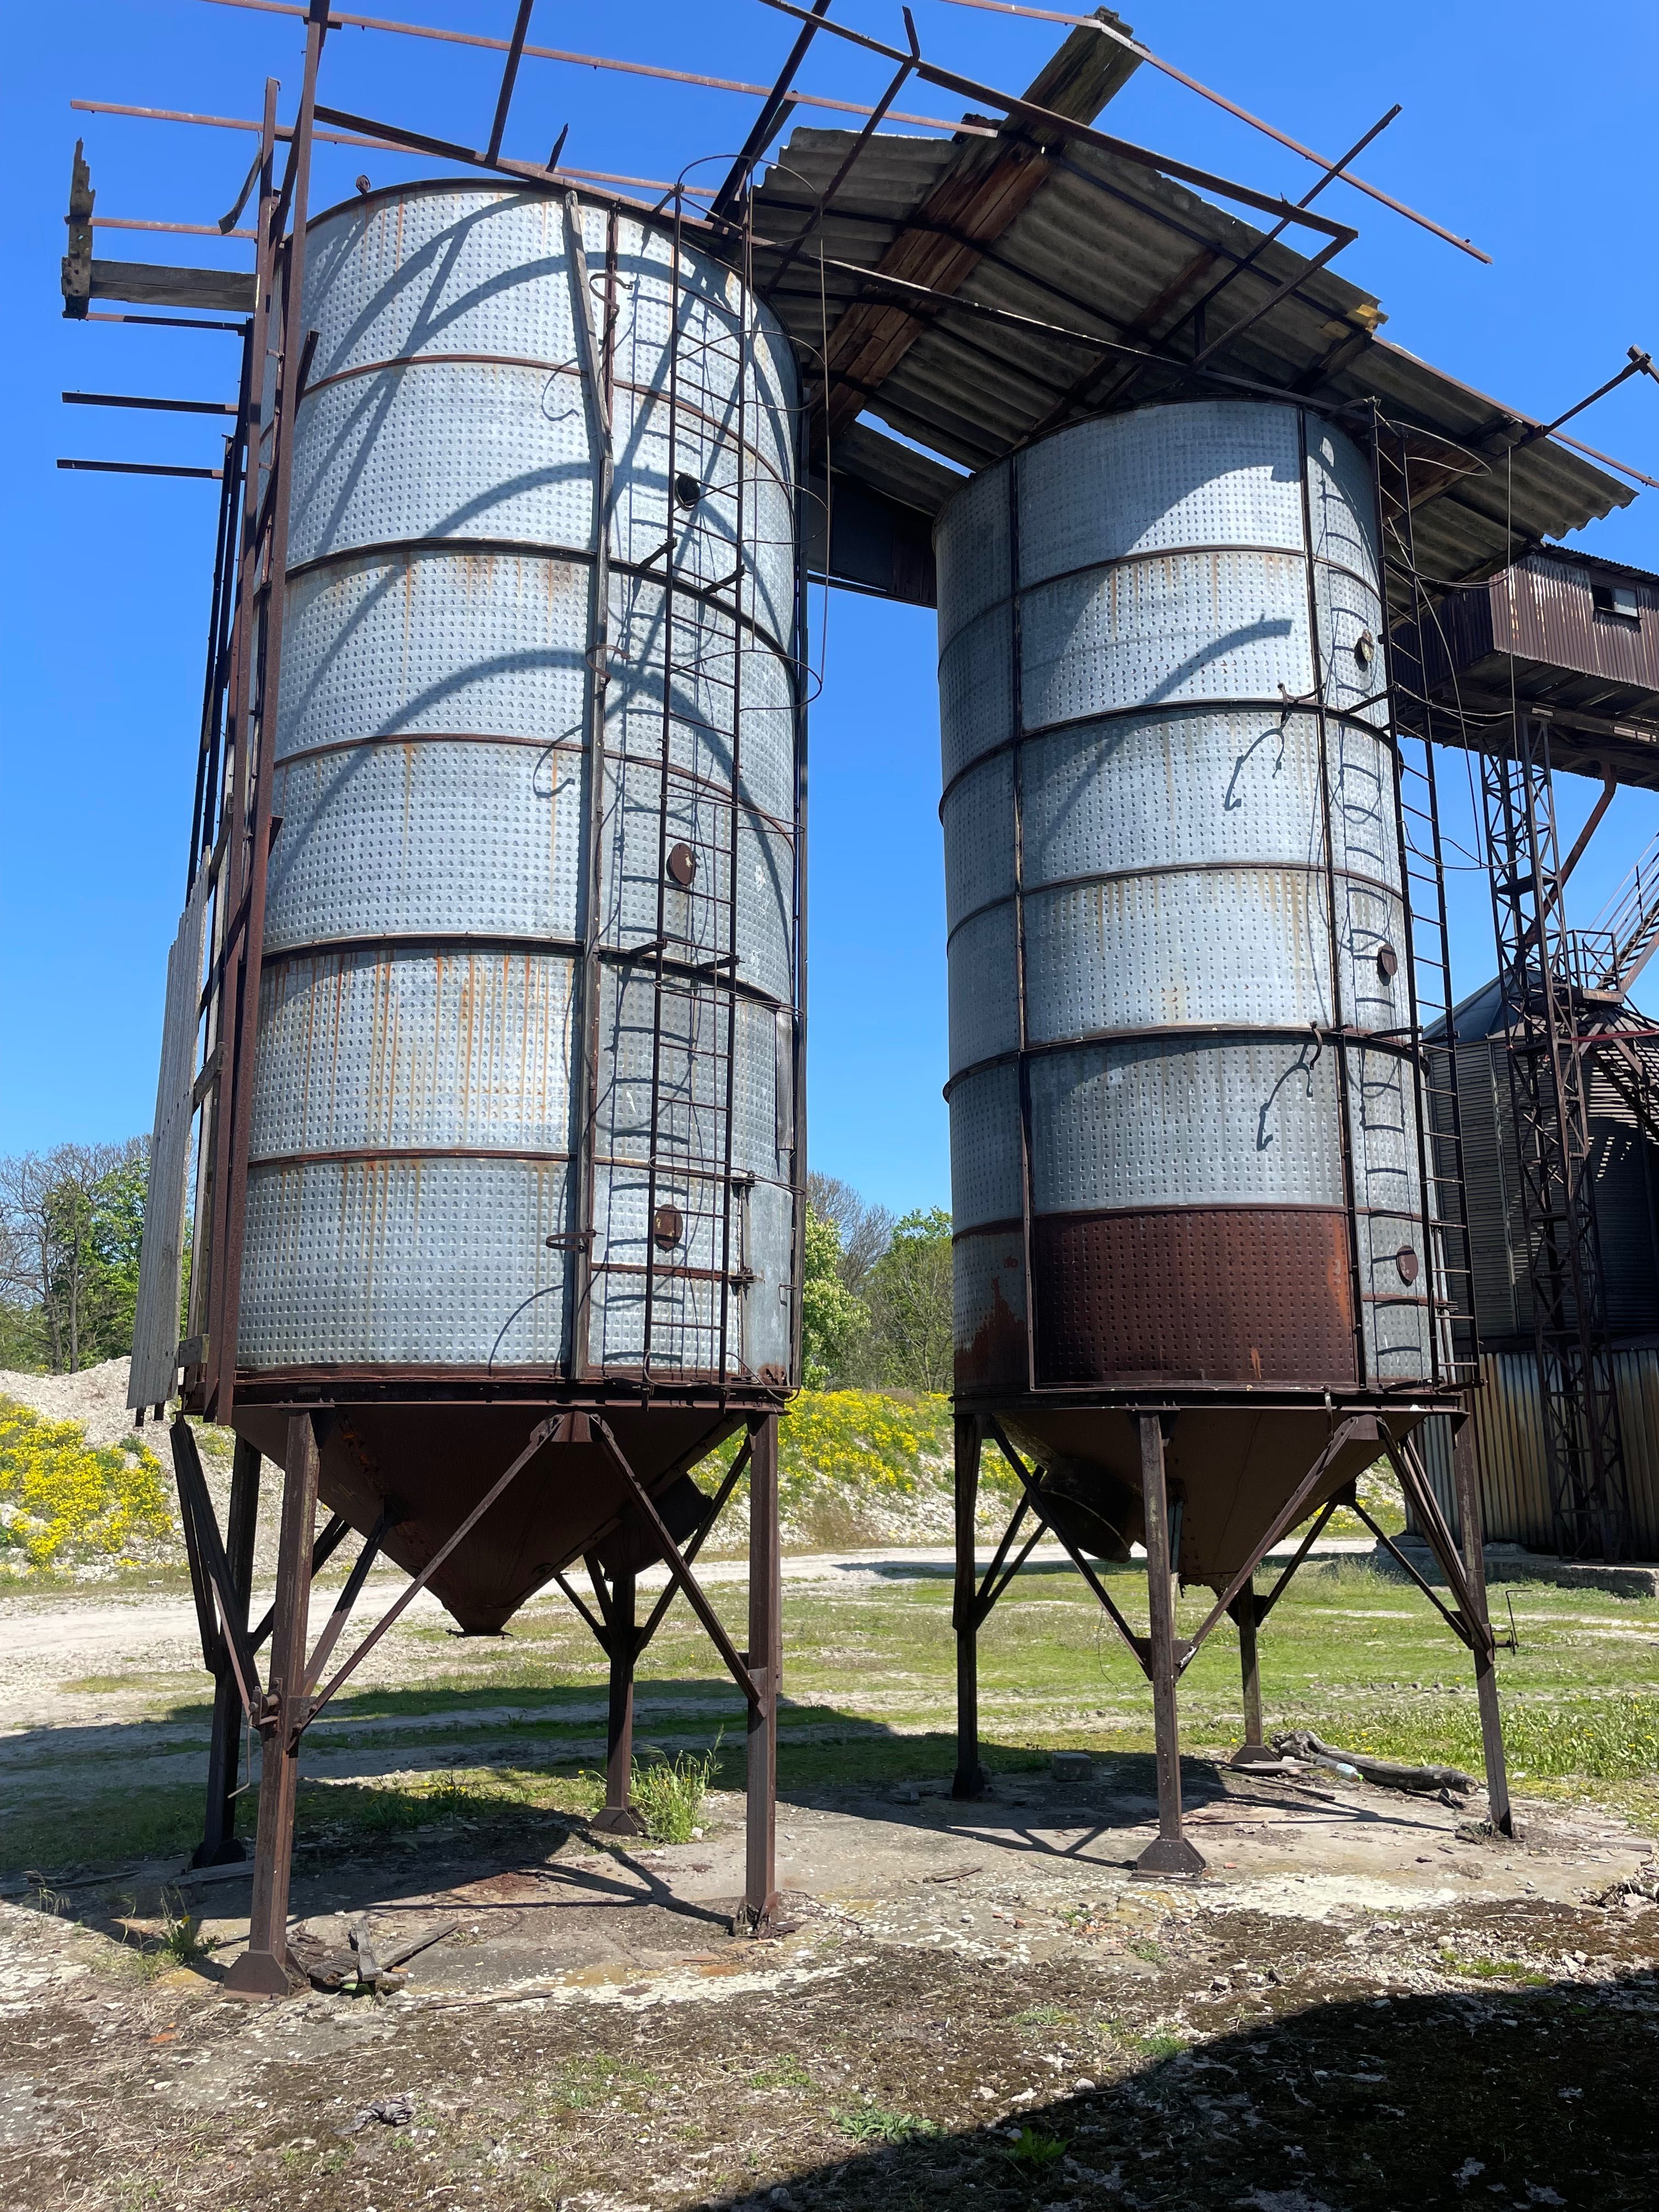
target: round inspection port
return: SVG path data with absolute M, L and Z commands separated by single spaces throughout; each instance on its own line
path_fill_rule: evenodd
M 684 842 L 678 842 L 671 848 L 666 860 L 666 872 L 674 884 L 682 889 L 689 889 L 695 879 L 697 871 L 697 855 L 691 847 Z
M 1374 635 L 1368 629 L 1361 632 L 1354 642 L 1353 652 L 1356 661 L 1362 669 L 1369 668 L 1375 653 L 1376 641 Z
M 1389 944 L 1385 942 L 1378 947 L 1376 957 L 1378 972 L 1384 981 L 1391 983 L 1398 972 L 1399 960 L 1396 950 Z
M 1408 1285 L 1415 1282 L 1419 1272 L 1419 1262 L 1417 1254 L 1410 1245 L 1403 1245 L 1395 1255 L 1397 1271 L 1402 1281 Z
M 656 1245 L 665 1249 L 671 1249 L 680 1242 L 684 1228 L 683 1216 L 676 1206 L 665 1204 L 656 1208 L 653 1217 L 653 1237 Z
M 677 473 L 674 482 L 674 495 L 677 505 L 683 509 L 690 510 L 697 505 L 702 495 L 702 487 L 697 479 L 688 472 Z

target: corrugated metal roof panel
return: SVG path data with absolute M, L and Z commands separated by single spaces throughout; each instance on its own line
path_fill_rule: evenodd
M 1034 433 L 1089 368 L 1091 350 L 1060 331 L 1145 346 L 1147 311 L 1203 253 L 1213 256 L 1149 327 L 1156 346 L 1218 277 L 1248 256 L 1255 264 L 1231 281 L 1209 313 L 1208 338 L 1266 310 L 1215 358 L 1225 374 L 1329 407 L 1378 401 L 1390 417 L 1464 449 L 1470 471 L 1419 506 L 1413 518 L 1419 566 L 1428 578 L 1464 581 L 1506 566 L 1519 547 L 1572 531 L 1635 495 L 1617 478 L 1543 437 L 1517 447 L 1532 421 L 1374 334 L 1376 297 L 1172 179 L 1099 149 L 1074 146 L 1053 161 L 1046 183 L 963 280 L 954 307 L 925 292 L 907 295 L 878 282 L 867 294 L 912 306 L 927 327 L 864 405 L 902 433 L 971 468 L 985 465 Z M 852 266 L 821 272 L 831 317 L 862 289 L 855 269 L 872 270 L 960 152 L 951 143 L 878 135 L 866 143 L 830 213 L 795 261 L 773 302 L 788 327 L 808 346 L 822 343 L 819 254 Z M 805 129 L 794 133 L 755 193 L 756 228 L 765 239 L 791 239 L 852 148 L 853 133 Z M 1075 398 L 1073 416 L 1170 388 L 1170 366 L 1127 363 L 1129 384 L 1107 356 L 1097 387 Z M 1033 319 L 1030 330 L 971 313 L 975 305 Z M 761 248 L 757 267 L 763 284 L 777 258 Z M 1294 287 L 1266 307 L 1277 286 Z

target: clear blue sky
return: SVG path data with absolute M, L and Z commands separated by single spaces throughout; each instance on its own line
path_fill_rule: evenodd
M 232 202 L 252 148 L 241 134 L 70 113 L 73 96 L 244 117 L 257 114 L 264 76 L 278 76 L 291 113 L 302 39 L 297 22 L 193 0 L 83 0 L 76 9 L 21 10 L 10 21 L 3 138 L 9 341 L 0 358 L 9 442 L 3 477 L 3 782 L 0 784 L 0 1152 L 130 1133 L 150 1123 L 166 951 L 177 921 L 198 706 L 213 486 L 57 472 L 58 453 L 214 462 L 216 434 L 208 420 L 64 408 L 63 388 L 216 397 L 229 391 L 234 339 L 63 321 L 57 284 L 71 148 L 84 134 L 101 214 L 210 222 Z M 1363 233 L 1338 266 L 1382 298 L 1391 337 L 1503 400 L 1547 417 L 1608 376 L 1632 343 L 1659 345 L 1650 231 L 1659 9 L 1621 0 L 1569 19 L 1533 0 L 1406 0 L 1385 13 L 1314 0 L 1124 0 L 1137 32 L 1168 58 L 1334 155 L 1397 99 L 1406 111 L 1364 158 L 1362 173 L 1487 248 L 1488 270 L 1342 187 L 1330 204 Z M 814 1163 L 896 1208 L 948 1201 L 942 897 L 932 616 L 835 593 L 829 603 L 827 681 L 811 727 L 811 1151 Z M 696 156 L 732 152 L 750 125 L 752 102 L 532 61 L 522 74 L 507 150 L 540 159 L 567 120 L 571 165 L 666 176 Z M 698 7 L 540 0 L 532 40 L 733 76 L 770 80 L 793 27 L 750 0 L 704 0 Z M 485 133 L 499 59 L 369 33 L 331 38 L 325 82 L 331 103 L 457 137 Z M 1267 187 L 1306 190 L 1311 169 L 1146 68 L 1112 107 L 1115 131 Z M 928 54 L 1008 88 L 1026 83 L 1063 32 L 914 0 Z M 1577 915 L 1587 921 L 1659 823 L 1659 797 L 1622 793 L 1577 881 Z M 1578 426 L 1592 442 L 1659 475 L 1659 386 L 1637 380 Z M 1480 876 L 1453 877 L 1459 987 L 1474 988 L 1492 971 L 1489 910 Z M 359 0 L 362 10 L 505 35 L 512 0 Z M 1612 556 L 1659 568 L 1659 492 L 1582 538 Z M 104 231 L 104 256 L 240 264 L 246 246 Z M 823 39 L 801 79 L 811 89 L 869 100 L 884 72 Z M 360 168 L 385 184 L 431 165 L 319 148 L 318 205 L 347 194 Z M 838 0 L 838 15 L 892 38 L 898 10 L 884 0 Z M 1444 775 L 1453 836 L 1470 842 L 1462 761 Z M 1564 778 L 1569 835 L 1594 793 Z M 947 96 L 918 93 L 908 104 L 951 114 Z

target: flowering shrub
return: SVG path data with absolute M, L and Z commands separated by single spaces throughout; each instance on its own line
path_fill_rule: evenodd
M 65 1554 L 91 1553 L 119 1559 L 135 1539 L 164 1539 L 173 1533 L 163 1469 L 155 1455 L 135 1438 L 132 1446 L 88 1446 L 81 1423 L 50 1420 L 10 1398 L 0 1396 L 0 1554 L 21 1551 L 30 1567 L 58 1564 Z
M 906 1543 L 936 1544 L 950 1540 L 953 1523 L 952 1419 L 949 1401 L 944 1395 L 805 1389 L 795 1397 L 780 1421 L 779 1510 L 787 1548 Z M 1010 1510 L 1013 1481 L 994 1450 L 982 1459 L 978 1519 L 981 1528 L 1000 1528 Z M 744 1479 L 722 1522 L 717 1549 L 736 1548 L 746 1538 L 748 1482 Z M 712 1489 L 738 1448 L 733 1438 L 711 1454 L 702 1486 Z

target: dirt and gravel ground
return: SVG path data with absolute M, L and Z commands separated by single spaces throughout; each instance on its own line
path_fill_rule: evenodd
M 380 1951 L 453 1921 L 397 1995 L 311 1994 L 284 2005 L 246 2006 L 219 1991 L 246 1929 L 245 1876 L 163 1893 L 164 1863 L 55 1891 L 21 1883 L 0 1906 L 0 2202 L 25 2212 L 92 2206 L 395 2212 L 422 2206 L 637 2208 L 1048 2204 L 1346 2212 L 1424 2204 L 1652 2206 L 1659 1994 L 1650 1844 L 1609 1815 L 1525 1802 L 1521 1841 L 1474 1839 L 1454 1808 L 1309 1776 L 1270 1777 L 1188 1762 L 1191 1821 L 1212 1872 L 1187 1889 L 1132 1881 L 1127 1865 L 1152 1832 L 1151 1761 L 1134 1754 L 1097 1760 L 1085 1785 L 1033 1780 L 963 1807 L 923 1786 L 789 1792 L 780 1813 L 787 1933 L 757 1944 L 728 1933 L 741 1875 L 742 1800 L 709 1798 L 702 1838 L 683 1846 L 600 1848 L 580 1820 L 538 1815 L 481 1841 L 464 1820 L 399 1843 L 302 1852 L 295 1896 L 297 1931 L 333 1948 L 356 1923 Z M 210 1952 L 189 1967 L 143 1948 L 173 1907 L 198 1911 Z

